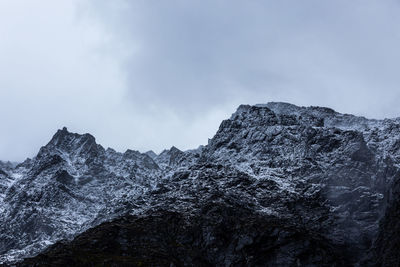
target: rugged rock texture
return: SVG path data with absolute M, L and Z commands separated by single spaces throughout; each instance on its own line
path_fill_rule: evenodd
M 385 216 L 381 222 L 378 236 L 369 254 L 363 264 L 367 265 L 391 267 L 394 266 L 400 266 L 400 172 L 394 182 L 388 191 L 388 206 L 385 212 Z
M 129 150 L 122 154 L 110 149 L 105 150 L 89 135 L 72 134 L 65 129 L 58 131 L 49 144 L 42 148 L 37 156 L 0 175 L 1 182 L 5 180 L 0 200 L 4 210 L 0 228 L 0 250 L 4 262 L 9 262 L 36 254 L 58 240 L 65 240 L 50 247 L 41 255 L 26 260 L 20 265 L 91 265 L 98 264 L 102 265 L 205 266 L 358 266 L 397 266 L 400 262 L 397 250 L 399 246 L 399 205 L 400 119 L 373 120 L 339 113 L 327 108 L 315 107 L 304 108 L 284 103 L 269 103 L 255 106 L 242 105 L 228 120 L 223 121 L 219 129 L 207 146 L 184 152 L 174 147 L 157 155 L 153 152 L 141 153 Z
M 34 159 L 25 161 L 9 173 L 11 180 L 1 199 L 2 213 L 0 228 L 0 252 L 3 256 L 3 261 L 13 260 L 39 251 L 55 241 L 64 238 L 70 238 L 82 231 L 120 214 L 127 198 L 130 200 L 141 197 L 146 191 L 154 185 L 159 177 L 159 167 L 149 156 L 129 150 L 124 153 L 118 153 L 111 149 L 106 150 L 96 143 L 94 137 L 88 134 L 82 135 L 70 133 L 65 128 L 58 131 L 50 142 L 42 148 Z
M 127 216 L 109 223 L 105 223 L 80 235 L 70 243 L 59 243 L 54 246 L 46 253 L 32 259 L 27 259 L 21 266 L 27 266 L 37 264 L 41 266 L 64 265 L 62 266 L 106 265 L 121 266 L 126 265 L 149 266 L 265 266 L 272 263 L 276 266 L 301 266 L 305 264 L 347 266 L 346 255 L 341 255 L 339 249 L 333 249 L 330 243 L 317 232 L 307 232 L 288 222 L 254 213 L 249 209 L 223 204 L 210 204 L 204 206 L 200 212 L 189 217 L 184 217 L 182 213 L 163 211 L 154 211 L 144 216 Z

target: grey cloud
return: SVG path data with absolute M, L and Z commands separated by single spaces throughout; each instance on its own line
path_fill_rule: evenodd
M 129 80 L 130 97 L 137 104 L 142 103 L 168 107 L 177 111 L 196 113 L 201 109 L 225 103 L 243 101 L 260 102 L 281 97 L 302 104 L 323 104 L 347 111 L 373 116 L 396 115 L 400 109 L 386 110 L 386 106 L 399 98 L 397 87 L 400 79 L 396 72 L 400 54 L 397 48 L 400 44 L 399 35 L 399 4 L 393 1 L 209 1 L 121 1 L 113 2 L 114 8 L 110 8 L 110 3 L 94 1 L 93 6 L 99 10 L 99 20 L 107 24 L 117 39 L 138 49 L 123 64 Z M 376 107 L 370 111 L 368 101 L 379 100 Z M 353 98 L 359 99 L 360 103 L 354 107 Z M 110 10 L 119 14 L 110 15 Z
M 273 101 L 286 101 L 301 105 L 329 106 L 339 111 L 380 118 L 400 116 L 399 68 L 400 56 L 400 28 L 399 3 L 395 1 L 359 0 L 352 1 L 286 0 L 279 1 L 199 0 L 188 1 L 178 0 L 161 1 L 151 0 L 69 0 L 32 2 L 27 0 L 5 0 L 0 2 L 0 108 L 3 119 L 0 134 L 0 159 L 20 160 L 35 153 L 57 129 L 65 125 L 72 131 L 93 133 L 101 144 L 123 150 L 128 148 L 160 150 L 173 145 L 185 150 L 206 143 L 216 130 L 221 120 L 229 116 L 240 103 L 252 104 Z

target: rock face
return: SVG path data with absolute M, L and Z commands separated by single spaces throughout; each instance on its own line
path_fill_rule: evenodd
M 365 262 L 366 263 L 372 262 L 376 266 L 385 266 L 389 267 L 394 266 L 400 266 L 400 178 L 397 178 L 388 191 L 388 205 L 384 216 L 381 222 L 378 236 Z
M 101 147 L 90 134 L 81 135 L 70 133 L 65 129 L 58 131 L 51 141 L 33 159 L 0 172 L 0 200 L 4 215 L 0 219 L 0 251 L 3 263 L 25 259 L 20 265 L 90 265 L 211 266 L 398 266 L 400 262 L 399 252 L 400 236 L 400 178 L 399 174 L 400 152 L 400 119 L 373 120 L 339 113 L 327 108 L 315 107 L 298 107 L 284 102 L 253 106 L 243 105 L 227 120 L 223 121 L 218 131 L 206 146 L 191 151 L 181 151 L 174 147 L 157 155 L 153 152 L 142 153 L 130 150 L 120 153 Z M 43 253 L 32 258 L 25 258 L 39 253 Z

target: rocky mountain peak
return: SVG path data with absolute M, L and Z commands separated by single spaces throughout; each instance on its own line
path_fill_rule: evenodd
M 179 164 L 184 158 L 185 153 L 180 150 L 174 146 L 173 145 L 170 149 L 166 149 L 164 150 L 158 155 L 154 159 L 156 163 L 160 166 L 164 168 L 167 168 L 179 165 Z
M 172 146 L 169 150 L 169 154 L 177 154 L 182 153 L 182 151 L 176 147 L 174 146 Z
M 268 107 L 264 106 L 241 105 L 240 105 L 237 109 L 235 113 L 233 113 L 230 119 L 233 120 L 237 120 L 245 117 L 251 115 L 261 115 L 259 116 L 266 115 L 272 115 L 273 113 Z
M 312 106 L 308 107 L 296 106 L 296 105 L 284 102 L 270 102 L 266 104 L 257 104 L 254 106 L 261 107 L 266 107 L 270 109 L 277 114 L 294 115 L 298 115 L 298 116 L 307 114 L 322 117 L 330 116 L 333 115 L 338 114 L 337 112 L 330 108 L 324 107 Z
M 124 154 L 125 157 L 132 158 L 137 158 L 142 156 L 142 155 L 139 151 L 128 149 L 127 149 Z
M 145 152 L 145 154 L 152 158 L 154 160 L 157 156 L 157 154 L 152 150 L 148 150 L 150 151 Z
M 53 146 L 60 149 L 65 149 L 70 150 L 75 149 L 80 145 L 84 144 L 93 145 L 97 145 L 96 142 L 95 137 L 90 134 L 86 133 L 87 134 L 81 134 L 69 132 L 66 127 L 63 127 L 63 129 L 57 131 L 56 133 L 48 144 L 48 146 Z
M 272 103 L 253 105 L 255 106 L 247 105 L 240 105 L 236 112 L 232 114 L 230 120 L 236 128 L 241 127 L 253 127 L 258 126 L 262 127 L 273 126 L 289 126 L 300 125 L 316 127 L 320 127 L 324 126 L 324 120 L 329 116 L 334 116 L 335 112 L 329 109 L 308 107 L 310 108 L 299 107 L 292 104 L 277 102 L 270 102 Z M 225 128 L 226 124 L 222 123 L 220 128 Z
M 105 151 L 104 148 L 96 143 L 96 139 L 90 134 L 81 134 L 69 132 L 65 126 L 63 129 L 58 130 L 47 145 L 41 148 L 38 155 L 39 158 L 45 154 L 54 154 L 54 153 L 62 155 L 64 154 L 72 156 L 88 157 L 92 157 L 97 155 Z
M 266 104 L 257 104 L 254 106 L 259 107 L 269 108 L 276 113 L 281 114 L 285 114 L 289 115 L 289 114 L 293 115 L 300 112 L 302 109 L 302 107 L 296 106 L 296 105 L 284 102 L 269 102 Z

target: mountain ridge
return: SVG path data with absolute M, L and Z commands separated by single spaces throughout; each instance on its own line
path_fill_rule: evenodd
M 121 153 L 98 145 L 93 136 L 70 133 L 64 128 L 58 131 L 47 145 L 41 148 L 37 156 L 11 169 L 6 179 L 0 172 L 0 181 L 5 181 L 0 196 L 4 216 L 1 220 L 0 262 L 14 262 L 44 251 L 50 245 L 62 240 L 78 248 L 73 241 L 100 224 L 106 232 L 114 221 L 129 216 L 129 223 L 118 223 L 118 231 L 130 230 L 131 222 L 143 219 L 153 225 L 160 214 L 167 214 L 171 220 L 166 222 L 165 227 L 177 227 L 175 220 L 179 220 L 193 230 L 177 232 L 177 236 L 184 239 L 173 241 L 195 246 L 184 253 L 171 249 L 184 260 L 167 258 L 175 266 L 195 264 L 227 265 L 260 263 L 248 249 L 256 249 L 262 259 L 271 264 L 314 266 L 320 264 L 334 264 L 355 266 L 363 260 L 369 264 L 386 261 L 378 259 L 382 253 L 374 253 L 389 240 L 382 232 L 386 221 L 394 221 L 385 211 L 395 208 L 397 198 L 388 190 L 398 179 L 400 159 L 400 124 L 398 119 L 373 120 L 337 112 L 329 108 L 313 107 L 298 107 L 291 104 L 274 102 L 260 105 L 241 105 L 230 118 L 222 122 L 217 132 L 207 145 L 194 150 L 182 151 L 174 147 L 159 154 L 131 150 Z M 261 225 L 269 225 L 282 235 L 260 229 L 249 231 L 258 225 L 236 218 L 248 214 Z M 62 261 L 63 257 L 59 251 L 49 258 L 38 257 L 25 262 L 49 264 L 54 260 Z M 234 229 L 229 230 L 233 238 L 220 234 L 227 221 L 236 226 L 242 237 L 236 235 Z M 203 217 L 218 221 L 218 211 L 212 209 L 213 205 L 220 208 L 222 224 L 208 224 Z M 163 252 L 167 247 L 159 247 L 150 240 L 145 244 Z M 187 254 L 193 249 L 202 252 L 194 258 Z M 211 238 L 206 239 L 193 233 L 194 229 Z M 143 225 L 136 231 L 152 232 Z M 53 245 L 45 254 L 63 245 Z M 131 251 L 137 251 L 137 247 L 124 247 Z M 137 242 L 133 237 L 124 235 L 126 239 Z M 255 238 L 258 230 L 262 240 Z M 224 207 L 232 212 L 223 214 Z M 183 240 L 192 240 L 192 245 Z M 272 247 L 267 250 L 265 243 Z M 225 241 L 219 244 L 220 237 Z

